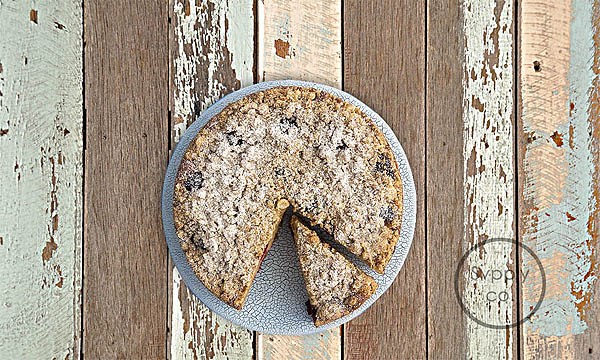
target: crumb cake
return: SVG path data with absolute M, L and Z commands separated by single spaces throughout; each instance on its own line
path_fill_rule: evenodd
M 285 209 L 289 206 L 298 214 L 333 235 L 334 239 L 381 274 L 391 257 L 400 234 L 402 211 L 402 184 L 394 156 L 384 136 L 372 120 L 357 107 L 326 92 L 311 88 L 284 86 L 253 93 L 229 105 L 202 128 L 186 150 L 175 181 L 174 204 L 174 218 L 177 234 L 192 269 L 207 288 L 225 302 L 238 309 L 242 307 L 258 269 L 273 240 Z
M 292 217 L 291 224 L 301 269 L 309 298 L 310 312 L 317 327 L 331 322 L 349 314 L 361 306 L 375 292 L 377 285 L 374 279 L 367 275 L 329 245 L 320 241 L 318 235 L 299 221 L 297 217 Z

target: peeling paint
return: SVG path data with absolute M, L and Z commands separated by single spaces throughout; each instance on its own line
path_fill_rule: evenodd
M 253 357 L 252 333 L 244 330 L 217 316 L 208 309 L 194 296 L 185 287 L 179 274 L 174 267 L 172 275 L 173 279 L 173 293 L 178 295 L 173 297 L 171 330 L 174 335 L 171 344 L 170 355 L 172 359 L 194 358 L 201 359 L 247 359 Z
M 83 144 L 82 129 L 82 82 L 82 2 L 60 0 L 55 2 L 38 2 L 33 10 L 28 2 L 0 2 L 0 48 L 2 52 L 2 65 L 0 69 L 0 226 L 2 233 L 0 244 L 0 272 L 8 281 L 0 282 L 0 357 L 10 359 L 35 358 L 74 358 L 79 352 L 81 327 L 81 273 Z M 69 31 L 58 32 L 53 24 L 58 19 Z M 58 127 L 71 129 L 71 136 L 65 139 Z
M 252 0 L 214 0 L 197 3 L 193 0 L 185 3 L 178 1 L 174 2 L 175 38 L 177 42 L 177 53 L 174 60 L 174 107 L 173 118 L 175 119 L 174 138 L 176 142 L 189 124 L 194 121 L 201 111 L 226 94 L 237 88 L 253 84 L 253 38 L 254 20 L 251 15 Z M 199 81 L 207 83 L 207 89 L 201 93 L 195 89 Z M 231 71 L 235 74 L 233 79 L 226 78 Z M 235 84 L 235 86 L 224 85 L 229 83 Z
M 30 21 L 36 24 L 38 23 L 38 14 L 37 10 L 32 9 L 31 8 L 29 18 L 30 16 Z
M 53 253 L 58 247 L 53 238 L 51 237 L 50 236 L 50 240 L 46 242 L 46 244 L 43 249 L 42 254 L 42 258 L 44 263 L 48 262 L 51 258 L 53 254 Z
M 312 1 L 297 1 L 293 2 L 278 0 L 266 0 L 259 4 L 258 12 L 262 20 L 259 26 L 259 53 L 258 72 L 261 81 L 288 79 L 294 79 L 318 82 L 341 88 L 342 74 L 341 1 L 316 2 Z
M 596 125 L 599 112 L 591 98 L 596 91 L 595 87 L 598 77 L 594 67 L 597 48 L 594 44 L 594 34 L 598 31 L 593 28 L 594 5 L 591 0 L 571 2 L 564 0 L 546 4 L 525 2 L 521 5 L 527 9 L 535 7 L 537 12 L 543 14 L 544 22 L 528 11 L 523 12 L 523 26 L 522 45 L 523 63 L 528 64 L 534 60 L 542 62 L 538 69 L 524 68 L 522 72 L 523 131 L 535 133 L 538 139 L 527 143 L 524 150 L 524 201 L 525 205 L 523 241 L 534 249 L 544 265 L 548 284 L 548 292 L 540 310 L 524 327 L 525 357 L 550 357 L 559 350 L 563 358 L 573 358 L 574 335 L 584 334 L 588 328 L 586 313 L 590 308 L 597 277 L 596 246 L 597 230 L 594 226 L 598 220 L 598 190 L 596 162 L 599 143 L 593 129 Z M 529 308 L 533 302 L 528 289 L 523 289 L 523 309 Z M 534 265 L 524 262 L 523 267 L 536 271 Z M 563 146 L 565 135 L 569 146 Z M 535 271 L 531 275 L 540 277 Z
M 550 136 L 552 140 L 553 140 L 557 147 L 561 147 L 563 145 L 563 141 L 562 134 L 561 134 L 557 131 L 556 131 Z
M 514 238 L 514 196 L 513 93 L 513 3 L 509 1 L 484 2 L 473 0 L 465 0 L 463 4 L 465 39 L 464 98 L 464 168 L 465 230 L 466 238 L 464 242 L 465 251 L 477 243 L 492 238 Z M 481 326 L 467 317 L 467 358 L 493 358 L 512 359 L 515 339 L 514 330 L 509 328 L 505 332 Z M 514 296 L 513 282 L 494 284 L 496 292 L 507 291 L 510 297 L 505 302 L 491 303 L 484 300 L 483 288 L 489 291 L 493 286 L 476 286 L 463 289 L 463 302 L 475 313 L 480 320 L 490 324 L 512 323 Z M 467 267 L 472 268 L 482 262 L 490 269 L 507 269 L 514 264 L 514 250 L 510 243 L 499 242 L 491 244 L 477 257 L 469 257 Z
M 290 52 L 290 45 L 288 41 L 285 41 L 281 39 L 277 39 L 274 41 L 275 51 L 277 56 L 282 58 L 286 58 L 290 55 L 289 50 Z

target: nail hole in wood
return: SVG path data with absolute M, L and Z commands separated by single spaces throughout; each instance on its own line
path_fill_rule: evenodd
M 537 60 L 533 62 L 534 67 L 534 71 L 536 72 L 540 72 L 541 70 L 541 63 Z

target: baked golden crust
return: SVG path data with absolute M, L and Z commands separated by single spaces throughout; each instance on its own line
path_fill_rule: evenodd
M 363 272 L 327 244 L 320 241 L 318 235 L 300 222 L 297 218 L 293 216 L 291 224 L 303 276 L 309 297 L 314 322 L 316 326 L 321 326 L 347 315 L 361 306 L 365 301 L 371 297 L 377 288 L 375 280 Z
M 241 308 L 265 253 L 273 239 L 283 212 L 277 205 L 281 200 L 288 201 L 295 211 L 332 234 L 334 238 L 378 272 L 383 272 L 392 255 L 399 237 L 402 214 L 402 186 L 395 158 L 384 136 L 371 119 L 356 107 L 328 93 L 311 88 L 291 87 L 278 87 L 252 94 L 228 106 L 202 129 L 186 151 L 175 182 L 174 213 L 176 230 L 187 258 L 195 272 L 208 289 L 227 303 L 237 308 Z

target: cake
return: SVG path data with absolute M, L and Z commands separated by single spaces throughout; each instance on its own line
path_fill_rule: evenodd
M 372 120 L 357 107 L 329 93 L 311 88 L 284 86 L 256 92 L 228 105 L 201 129 L 184 154 L 175 182 L 174 197 L 174 223 L 182 248 L 194 272 L 207 288 L 226 303 L 238 309 L 242 307 L 258 269 L 273 240 L 283 214 L 289 205 L 295 212 L 331 234 L 334 239 L 379 273 L 383 273 L 392 255 L 400 234 L 402 211 L 402 185 L 395 158 L 384 136 Z
M 377 287 L 375 280 L 366 274 L 329 245 L 320 241 L 318 235 L 299 221 L 297 217 L 292 217 L 291 224 L 301 269 L 309 298 L 310 312 L 316 327 L 329 323 L 349 314 L 363 304 L 375 291 Z

